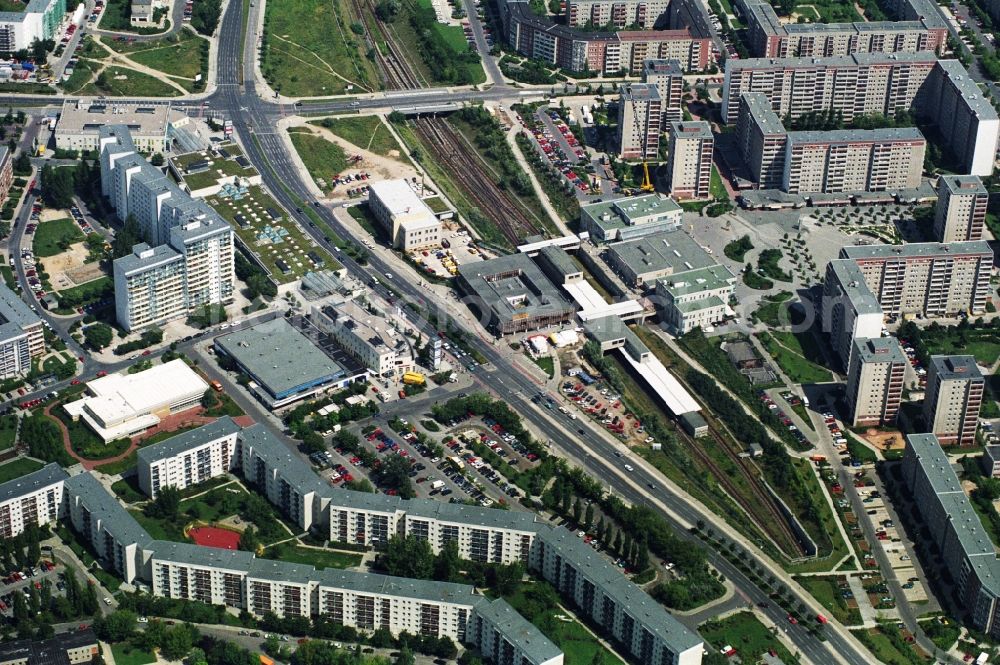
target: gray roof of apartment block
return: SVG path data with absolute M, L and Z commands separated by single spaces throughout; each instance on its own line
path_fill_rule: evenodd
M 251 552 L 204 546 L 187 543 L 164 541 L 154 541 L 148 545 L 153 554 L 153 559 L 186 565 L 226 569 L 236 571 L 247 572 L 255 556 Z
M 524 652 L 530 662 L 537 663 L 545 662 L 558 657 L 563 652 L 534 625 L 528 621 L 502 598 L 491 601 L 483 599 L 476 607 L 476 613 L 486 619 L 514 644 Z
M 872 258 L 888 258 L 896 256 L 904 258 L 978 254 L 994 256 L 988 241 L 962 241 L 945 243 L 941 242 L 908 243 L 901 245 L 878 244 L 872 245 L 854 245 L 841 247 L 839 258 L 848 258 L 856 260 Z
M 23 328 L 40 323 L 40 317 L 33 311 L 5 285 L 0 284 L 0 342 L 19 336 L 25 332 Z
M 124 545 L 134 544 L 146 550 L 153 539 L 135 519 L 101 483 L 88 471 L 69 478 L 65 482 L 65 490 L 72 497 L 78 497 L 94 518 L 101 519 L 104 528 L 120 543 Z
M 23 496 L 43 488 L 66 480 L 69 476 L 62 467 L 55 463 L 51 463 L 38 470 L 0 484 L 0 503 Z
M 528 532 L 536 532 L 542 521 L 533 513 L 510 510 L 503 510 L 458 504 L 447 503 L 428 499 L 411 499 L 406 502 L 404 509 L 408 517 L 424 518 L 461 523 L 472 526 L 518 530 Z
M 349 571 L 328 568 L 318 572 L 315 578 L 319 585 L 346 589 L 361 593 L 411 598 L 446 603 L 462 604 L 471 606 L 482 600 L 482 596 L 476 595 L 474 587 L 469 585 L 399 577 L 380 574 Z
M 982 374 L 973 355 L 935 355 L 930 357 L 930 363 L 934 374 L 943 380 L 956 380 L 977 379 L 982 380 Z

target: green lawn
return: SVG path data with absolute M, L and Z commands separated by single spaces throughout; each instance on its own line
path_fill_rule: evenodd
M 354 145 L 378 155 L 389 157 L 397 157 L 403 154 L 402 148 L 384 124 L 379 116 L 352 116 L 348 117 L 326 118 L 309 122 L 311 124 L 323 127 Z
M 17 288 L 17 283 L 14 277 L 12 268 L 5 265 L 0 267 L 0 275 L 2 275 L 4 283 L 9 289 L 14 290 Z
M 61 84 L 67 94 L 76 94 L 90 83 L 94 74 L 100 67 L 99 63 L 86 58 L 80 58 L 74 67 L 73 72 L 67 80 Z
M 830 372 L 811 362 L 798 353 L 777 342 L 776 334 L 760 333 L 758 337 L 770 355 L 792 382 L 800 384 L 823 383 L 832 380 Z
M 111 488 L 121 499 L 127 503 L 136 503 L 147 498 L 139 489 L 134 476 L 127 480 L 119 480 L 112 484 Z
M 851 631 L 864 645 L 870 649 L 880 662 L 886 665 L 911 665 L 934 662 L 926 658 L 921 658 L 909 647 L 903 652 L 885 635 L 878 628 L 867 630 L 855 630 Z
M 313 179 L 319 184 L 320 180 L 325 181 L 325 189 L 331 189 L 330 184 L 334 178 L 348 168 L 349 164 L 346 152 L 340 146 L 320 137 L 310 133 L 306 130 L 297 129 L 289 132 L 292 143 Z
M 132 69 L 116 66 L 111 66 L 106 68 L 98 78 L 93 83 L 86 85 L 80 93 L 86 95 L 90 95 L 158 97 L 175 97 L 181 95 L 181 92 L 154 77 Z
M 67 217 L 59 219 L 40 223 L 35 232 L 33 242 L 34 253 L 39 257 L 48 257 L 57 255 L 63 252 L 72 244 L 84 240 L 84 235 L 75 222 Z
M 0 417 L 0 450 L 12 447 L 15 441 L 17 422 L 18 419 L 16 415 L 11 414 Z
M 127 643 L 113 644 L 111 648 L 116 665 L 145 665 L 156 662 L 156 658 L 153 654 L 133 647 Z
M 554 592 L 536 595 L 532 592 L 543 583 L 537 583 L 530 585 L 523 585 L 516 595 L 505 598 L 508 602 L 562 650 L 567 664 L 578 664 L 586 665 L 594 662 L 600 662 L 604 665 L 625 665 L 622 661 L 608 650 L 577 621 L 572 619 L 557 605 L 558 599 Z M 596 661 L 597 654 L 602 654 L 603 660 Z M 548 600 L 544 605 L 539 600 Z
M 352 4 L 344 0 L 284 0 L 267 3 L 265 21 L 267 35 L 262 53 L 261 69 L 268 82 L 283 94 L 290 96 L 324 96 L 346 92 L 352 84 L 354 93 L 380 89 L 381 83 L 374 63 L 366 57 L 367 47 L 364 37 L 354 33 L 350 26 L 360 19 L 352 14 Z
M 929 354 L 969 354 L 975 356 L 978 362 L 985 365 L 992 365 L 1000 355 L 1000 336 L 988 330 L 984 331 L 975 331 L 969 330 L 963 343 L 957 334 L 937 334 L 925 331 L 922 336 Z
M 699 633 L 713 649 L 717 651 L 727 645 L 736 649 L 743 663 L 754 663 L 770 649 L 774 649 L 778 656 L 786 663 L 795 662 L 786 648 L 751 612 L 741 612 L 719 621 L 709 621 L 699 626 Z
M 554 373 L 554 360 L 550 355 L 538 358 L 531 358 L 551 379 Z
M 263 558 L 279 560 L 312 565 L 318 569 L 331 568 L 341 569 L 357 567 L 361 563 L 362 555 L 358 554 L 327 550 L 321 550 L 292 545 L 287 543 L 274 546 L 266 549 Z
M 841 590 L 838 586 L 838 582 L 847 581 L 843 576 L 802 576 L 795 579 L 801 585 L 818 601 L 840 622 L 849 625 L 859 624 L 861 620 L 860 612 L 855 608 L 849 608 L 846 600 L 841 594 Z
M 67 299 L 79 305 L 84 305 L 99 300 L 105 296 L 113 293 L 113 279 L 109 276 L 103 276 L 94 280 L 72 287 L 62 290 L 58 292 L 59 297 L 63 299 Z
M 208 49 L 208 41 L 188 30 L 181 30 L 180 38 L 176 43 L 170 44 L 163 42 L 136 42 L 136 44 L 143 44 L 144 48 L 128 54 L 129 58 L 138 63 L 172 76 L 177 76 L 187 79 L 194 79 L 202 70 L 202 53 Z M 154 48 L 149 48 L 149 44 L 160 44 Z
M 38 470 L 44 466 L 42 463 L 32 459 L 24 458 L 17 458 L 13 460 L 0 465 L 0 483 L 15 479 Z

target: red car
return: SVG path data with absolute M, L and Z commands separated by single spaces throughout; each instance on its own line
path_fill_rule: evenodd
M 103 377 L 107 375 L 107 372 L 103 370 L 101 370 L 96 373 L 97 378 L 98 377 Z
M 797 626 L 798 622 L 796 618 L 789 614 L 787 617 L 788 621 L 792 624 Z
M 72 385 L 78 385 L 81 383 L 80 380 L 76 379 L 72 379 L 70 383 Z
M 151 351 L 148 349 L 147 349 L 143 351 L 141 355 L 146 356 L 150 355 Z

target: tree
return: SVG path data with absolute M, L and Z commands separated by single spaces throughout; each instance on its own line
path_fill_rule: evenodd
M 84 338 L 87 344 L 92 348 L 98 351 L 105 348 L 110 345 L 114 338 L 114 330 L 107 324 L 98 322 L 86 327 L 83 332 Z
M 141 231 L 137 219 L 130 213 L 126 218 L 124 222 L 123 228 L 117 231 L 112 246 L 112 258 L 116 259 L 131 254 L 134 246 L 140 242 L 141 238 Z
M 251 552 L 257 552 L 260 542 L 256 530 L 253 526 L 248 526 L 241 535 L 239 540 L 238 547 L 241 550 Z
M 584 524 L 585 530 L 590 531 L 593 523 L 594 515 L 594 507 L 592 503 L 588 503 L 585 511 L 584 520 Z
M 18 157 L 14 161 L 13 166 L 13 170 L 16 175 L 23 176 L 31 175 L 32 167 L 30 157 L 26 151 L 22 151 Z
M 117 609 L 109 615 L 96 618 L 93 623 L 93 628 L 98 637 L 107 642 L 121 642 L 130 638 L 135 630 L 137 617 L 135 613 L 126 609 Z
M 157 152 L 151 157 L 150 161 L 151 165 L 158 167 L 162 166 L 165 162 L 165 159 L 162 153 Z
M 461 562 L 459 554 L 457 541 L 450 539 L 445 542 L 440 553 L 435 557 L 433 578 L 438 581 L 451 582 L 456 581 L 459 575 Z
M 200 402 L 202 407 L 206 409 L 209 409 L 214 407 L 217 401 L 214 392 L 213 388 L 208 388 L 203 394 Z
M 573 516 L 573 520 L 575 524 L 579 525 L 581 524 L 583 509 L 581 500 L 577 498 L 573 505 L 572 512 Z
M 495 585 L 499 594 L 503 596 L 507 596 L 516 593 L 520 587 L 524 573 L 524 569 L 523 564 L 516 562 L 511 564 L 501 565 L 496 568 L 496 574 Z
M 395 665 L 415 665 L 415 658 L 412 650 L 407 646 L 403 646 L 400 650 L 398 655 L 395 661 Z
M 46 204 L 54 208 L 68 208 L 73 204 L 74 184 L 72 170 L 65 168 L 53 168 L 50 164 L 42 168 L 42 197 Z
M 189 623 L 185 623 L 168 630 L 160 644 L 161 654 L 168 660 L 179 660 L 188 655 L 200 634 L 195 627 Z
M 435 560 L 430 544 L 425 540 L 412 536 L 393 536 L 389 541 L 386 551 L 382 558 L 382 563 L 390 575 L 420 579 L 431 579 L 433 575 Z
M 145 507 L 144 511 L 148 516 L 168 520 L 176 520 L 179 516 L 179 512 L 181 496 L 180 490 L 173 486 L 168 485 L 159 490 L 155 499 Z

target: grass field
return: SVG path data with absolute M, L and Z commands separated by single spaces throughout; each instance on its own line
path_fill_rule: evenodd
M 84 240 L 84 235 L 75 222 L 68 218 L 53 220 L 40 223 L 35 232 L 33 240 L 34 253 L 39 257 L 45 257 L 54 256 L 61 253 L 72 244 Z
M 125 643 L 113 644 L 111 648 L 116 665 L 145 665 L 156 662 L 156 658 L 153 654 L 133 647 L 129 644 Z
M 829 382 L 832 378 L 830 372 L 806 359 L 804 355 L 784 345 L 786 338 L 781 339 L 782 344 L 778 342 L 777 333 L 758 333 L 758 337 L 770 355 L 792 382 L 802 384 Z M 795 340 L 794 336 L 789 334 L 788 338 Z M 802 347 L 797 345 L 798 349 Z
M 855 625 L 860 623 L 861 619 L 860 612 L 855 608 L 849 608 L 847 602 L 842 596 L 837 581 L 843 581 L 845 577 L 827 576 L 803 576 L 795 579 L 839 621 L 847 625 Z
M 774 649 L 778 656 L 785 663 L 795 662 L 783 644 L 750 612 L 741 612 L 719 621 L 709 621 L 699 626 L 699 633 L 717 651 L 728 644 L 736 649 L 743 663 L 754 663 L 770 649 Z
M 96 279 L 58 292 L 59 296 L 63 298 L 70 298 L 76 303 L 81 305 L 96 301 L 113 292 L 113 281 L 111 277 L 107 276 L 103 276 Z
M 338 145 L 318 136 L 312 134 L 305 130 L 289 131 L 289 135 L 295 148 L 314 181 L 329 183 L 349 166 L 346 152 Z
M 35 471 L 42 468 L 43 464 L 33 459 L 21 458 L 17 458 L 9 462 L 0 465 L 0 483 L 6 482 Z
M 326 550 L 321 550 L 291 545 L 287 543 L 267 548 L 263 556 L 265 558 L 312 565 L 318 569 L 331 568 L 340 569 L 356 567 L 360 565 L 362 558 L 361 554 L 356 554 Z
M 128 45 L 110 41 L 109 46 L 116 51 L 124 53 L 133 61 L 172 76 L 193 80 L 202 70 L 202 50 L 207 48 L 208 41 L 188 30 L 182 30 L 176 43 L 166 41 L 138 42 Z
M 550 355 L 531 359 L 550 377 L 552 377 L 554 373 L 554 360 Z
M 929 659 L 921 657 L 910 648 L 905 651 L 901 650 L 885 635 L 878 628 L 867 630 L 855 630 L 851 631 L 861 642 L 871 650 L 879 661 L 887 665 L 916 665 L 933 662 Z
M 518 593 L 506 599 L 509 603 L 551 640 L 565 653 L 565 663 L 579 663 L 585 665 L 596 662 L 606 665 L 625 665 L 622 661 L 608 650 L 577 621 L 570 618 L 555 603 L 558 599 L 552 591 L 552 602 L 543 608 L 538 601 L 542 597 L 530 593 L 531 587 L 523 587 Z M 597 660 L 599 654 L 603 655 L 603 660 Z
M 310 121 L 310 124 L 321 126 L 354 145 L 378 155 L 396 158 L 400 157 L 404 151 L 379 116 L 371 116 L 353 117 L 327 118 L 316 121 Z
M 80 93 L 87 95 L 130 96 L 155 97 L 173 97 L 181 95 L 180 91 L 149 75 L 127 68 L 116 66 L 106 68 L 94 82 L 86 85 Z
M 323 96 L 343 93 L 353 84 L 355 93 L 380 89 L 379 76 L 372 61 L 367 58 L 364 38 L 351 31 L 351 24 L 360 21 L 350 11 L 350 3 L 343 0 L 285 0 L 267 3 L 265 21 L 267 36 L 262 55 L 261 69 L 268 82 L 283 94 L 290 96 Z
M 93 61 L 85 58 L 80 58 L 74 67 L 72 75 L 66 81 L 61 84 L 66 93 L 71 94 L 77 93 L 89 84 L 94 74 L 100 67 L 99 63 Z
M 1000 336 L 989 330 L 966 330 L 964 343 L 958 334 L 923 332 L 922 337 L 929 354 L 972 354 L 980 364 L 992 365 L 1000 355 Z
M 16 415 L 11 414 L 0 417 L 0 450 L 8 448 L 13 446 L 15 442 L 17 423 L 18 419 Z
M 134 484 L 135 478 L 134 476 L 129 480 L 119 480 L 112 484 L 111 488 L 121 499 L 127 503 L 136 503 L 142 501 L 146 498 Z

